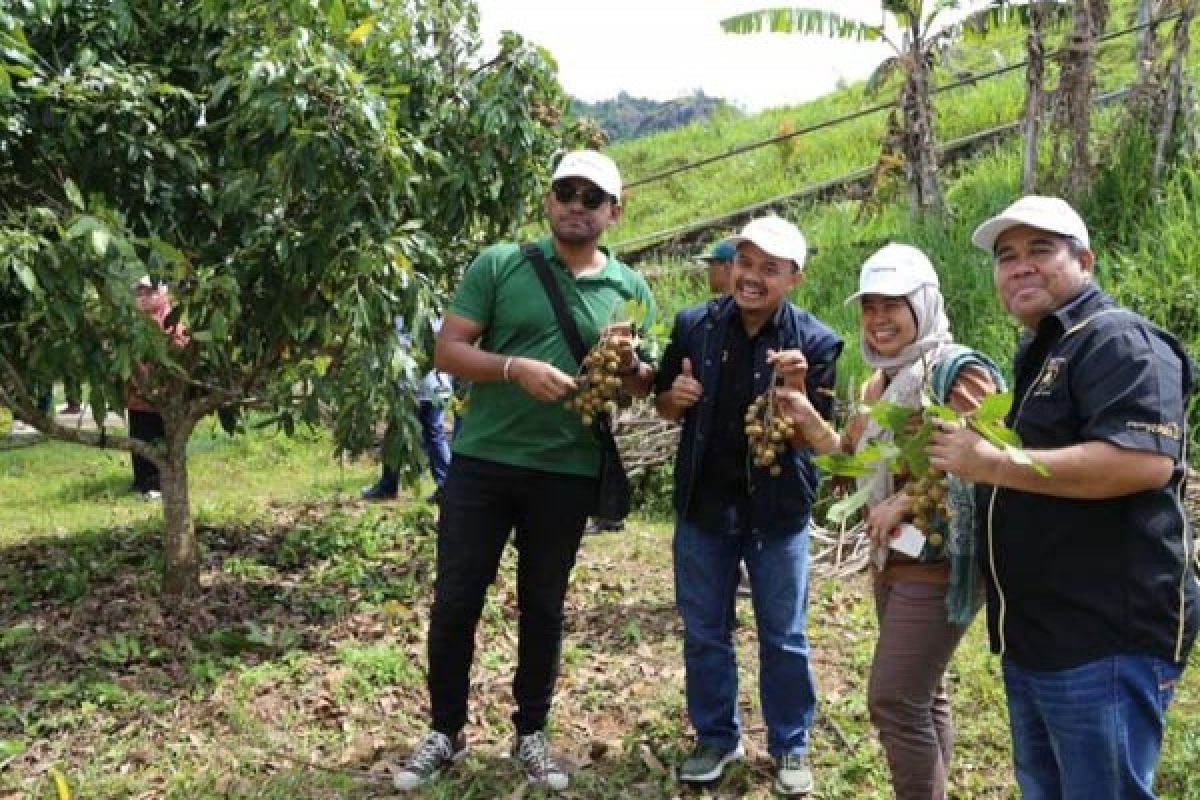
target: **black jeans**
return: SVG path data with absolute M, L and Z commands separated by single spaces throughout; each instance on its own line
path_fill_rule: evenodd
M 153 442 L 165 438 L 165 432 L 162 416 L 154 411 L 138 411 L 130 409 L 128 413 L 128 430 L 130 437 L 147 442 Z M 133 488 L 137 492 L 156 491 L 161 490 L 159 468 L 151 461 L 136 454 L 132 454 L 132 462 L 134 475 Z
M 515 526 L 517 551 L 518 651 L 513 693 L 517 708 L 512 720 L 522 736 L 544 728 L 559 670 L 565 592 L 597 486 L 595 478 L 549 473 L 456 455 L 453 459 L 445 486 L 439 528 L 435 592 L 428 639 L 428 684 L 431 700 L 433 729 L 452 737 L 466 724 L 470 669 L 474 654 L 475 633 L 488 586 L 493 582 L 510 532 Z

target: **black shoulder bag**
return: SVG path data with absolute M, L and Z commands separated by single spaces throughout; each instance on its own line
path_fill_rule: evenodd
M 596 415 L 593 429 L 601 448 L 601 463 L 597 496 L 592 515 L 602 520 L 621 521 L 628 515 L 631 503 L 631 489 L 612 430 L 612 421 L 607 411 Z M 527 243 L 522 246 L 522 253 L 533 264 L 554 312 L 561 331 L 577 363 L 582 366 L 588 351 L 575 323 L 568 310 L 560 288 L 556 282 L 540 246 L 535 243 Z

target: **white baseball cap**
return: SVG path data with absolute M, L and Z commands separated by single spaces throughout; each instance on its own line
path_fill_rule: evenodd
M 972 236 L 972 243 L 992 255 L 996 239 L 1007 230 L 1018 225 L 1024 225 L 1077 239 L 1086 247 L 1090 247 L 1087 227 L 1080 215 L 1063 199 L 1050 196 L 1027 195 L 1019 199 L 998 215 L 986 221 L 976 228 Z
M 797 270 L 803 269 L 807 254 L 807 244 L 803 235 L 797 227 L 783 218 L 775 216 L 766 216 L 751 221 L 736 235 L 727 240 L 736 247 L 745 242 L 753 243 L 771 256 L 793 260 Z
M 939 278 L 927 256 L 916 247 L 898 243 L 889 243 L 869 257 L 863 264 L 860 270 L 858 291 L 851 295 L 845 302 L 850 303 L 865 295 L 871 294 L 898 297 L 906 296 L 924 285 L 939 287 Z
M 552 176 L 552 182 L 563 178 L 576 177 L 587 179 L 619 201 L 622 193 L 622 182 L 617 165 L 610 157 L 593 150 L 578 150 L 566 153 L 562 158 Z

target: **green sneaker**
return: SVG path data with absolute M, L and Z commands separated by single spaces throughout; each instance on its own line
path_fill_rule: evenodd
M 731 750 L 723 750 L 713 744 L 699 743 L 684 763 L 680 771 L 680 780 L 687 783 L 708 783 L 720 778 L 726 766 L 733 761 L 744 759 L 745 753 L 741 743 Z
M 814 786 L 813 776 L 803 753 L 785 753 L 776 760 L 777 771 L 774 787 L 777 792 L 785 796 L 804 795 L 811 793 Z

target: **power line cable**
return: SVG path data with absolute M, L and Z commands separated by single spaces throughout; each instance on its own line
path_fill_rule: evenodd
M 662 180 L 675 175 L 749 152 L 756 149 L 835 126 L 896 107 L 895 101 L 869 107 L 843 116 L 827 120 L 793 131 L 735 147 L 725 152 L 684 164 L 625 183 L 626 188 L 633 188 Z M 1028 60 L 1018 62 L 967 77 L 935 88 L 930 91 L 931 96 L 993 78 L 1027 66 Z M 1101 43 L 1179 18 L 1182 12 L 1176 12 L 1156 19 L 1097 37 L 1097 43 Z M 1064 47 L 1046 54 L 1047 59 L 1053 58 L 1063 53 Z

